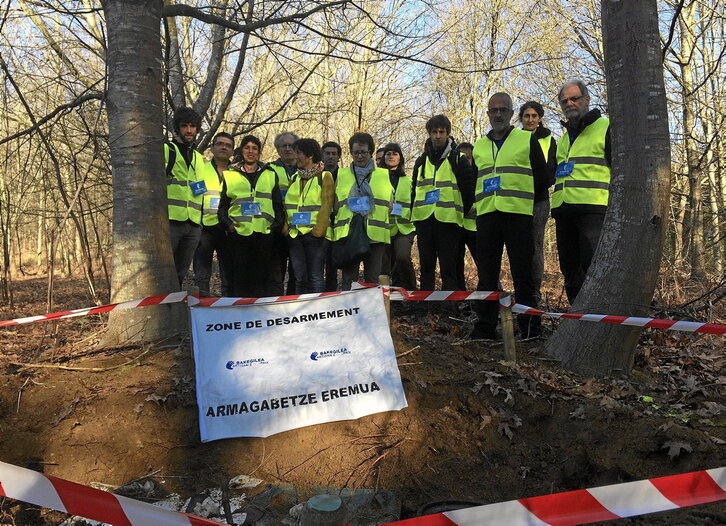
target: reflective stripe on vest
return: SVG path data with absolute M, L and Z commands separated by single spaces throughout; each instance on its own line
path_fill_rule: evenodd
M 533 215 L 534 185 L 530 159 L 531 132 L 515 128 L 509 133 L 501 147 L 497 150 L 496 144 L 485 136 L 475 142 L 473 154 L 475 163 L 479 171 L 476 184 L 475 199 L 476 214 L 480 215 L 496 211 L 529 215 Z M 485 191 L 485 187 L 498 177 L 499 184 L 496 190 Z
M 276 180 L 275 172 L 265 168 L 258 178 L 254 189 L 246 175 L 236 170 L 228 170 L 223 173 L 227 188 L 227 195 L 231 201 L 228 213 L 229 217 L 234 223 L 235 229 L 239 235 L 248 236 L 255 232 L 266 234 L 270 233 L 270 226 L 274 220 L 274 210 L 272 204 L 272 194 Z M 243 203 L 253 203 L 258 203 L 261 211 L 255 216 L 243 214 Z
M 212 162 L 205 162 L 203 172 L 203 178 L 207 190 L 202 196 L 202 226 L 214 226 L 219 223 L 217 214 L 219 202 L 221 194 L 222 186 L 217 170 Z
M 394 202 L 401 205 L 401 216 L 395 216 L 391 215 L 389 219 L 390 223 L 390 235 L 392 237 L 398 234 L 407 235 L 415 231 L 415 227 L 411 219 L 411 190 L 412 180 L 410 176 L 403 175 L 398 178 L 394 196 Z
M 412 221 L 422 221 L 433 215 L 440 222 L 457 224 L 462 227 L 464 214 L 462 198 L 448 155 L 441 163 L 437 170 L 430 160 L 427 154 L 424 163 L 420 166 L 416 184 L 412 215 Z M 431 204 L 424 203 L 427 192 L 439 189 L 439 201 Z
M 303 188 L 303 179 L 298 178 L 297 174 L 293 174 L 285 199 L 284 206 L 287 216 L 289 229 L 288 231 L 290 238 L 295 238 L 299 234 L 304 235 L 312 231 L 317 222 L 318 213 L 322 205 L 322 177 L 330 178 L 332 184 L 332 175 L 326 171 L 319 176 L 315 176 L 307 180 Z M 310 225 L 292 225 L 293 214 L 299 212 L 310 212 Z M 326 233 L 326 238 L 332 239 L 332 227 L 329 226 Z
M 170 220 L 181 221 L 189 220 L 200 225 L 202 221 L 202 195 L 194 196 L 189 183 L 203 179 L 203 172 L 204 160 L 201 154 L 193 149 L 191 165 L 187 164 L 177 145 L 173 143 L 164 143 L 164 149 L 165 165 L 169 161 L 169 147 L 175 148 L 175 161 L 172 170 L 172 177 L 167 179 L 167 204 L 168 216 Z
M 369 184 L 373 193 L 373 201 L 374 207 L 372 212 L 368 214 L 366 221 L 368 238 L 372 241 L 377 242 L 390 243 L 390 234 L 389 213 L 394 191 L 390 182 L 388 169 L 375 168 L 370 176 Z M 350 222 L 354 214 L 348 207 L 348 197 L 353 186 L 356 182 L 351 167 L 339 168 L 336 186 L 336 211 L 333 227 L 333 238 L 337 241 L 348 236 Z
M 571 145 L 568 133 L 559 140 L 557 147 L 557 164 L 568 161 L 574 163 L 573 171 L 569 176 L 557 178 L 552 199 L 552 209 L 557 208 L 564 203 L 608 206 L 611 172 L 605 157 L 605 140 L 609 122 L 607 118 L 601 117 L 586 127 L 576 138 Z
M 268 163 L 267 168 L 272 169 L 277 176 L 277 180 L 281 194 L 281 195 L 285 195 L 290 183 L 291 178 L 288 175 L 285 167 L 276 163 L 277 162 Z

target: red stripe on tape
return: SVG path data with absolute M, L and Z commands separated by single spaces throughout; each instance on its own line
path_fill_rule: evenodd
M 155 305 L 160 304 L 161 301 L 166 298 L 170 294 L 161 294 L 163 295 L 158 295 L 150 297 L 143 298 L 137 307 L 142 307 Z
M 644 327 L 652 328 L 667 329 L 673 326 L 678 321 L 676 320 L 652 319 L 646 323 Z
M 4 490 L 2 486 L 2 484 L 0 481 L 0 496 L 2 496 L 6 497 L 7 495 Z
M 578 490 L 570 492 L 542 496 L 518 500 L 520 503 L 541 520 L 553 526 L 573 526 L 584 523 L 609 520 L 621 518 L 608 510 L 586 490 Z
M 402 520 L 390 524 L 395 524 L 395 526 L 457 526 L 455 522 L 452 521 L 440 512 L 439 514 L 430 515 L 416 518 Z
M 721 335 L 726 335 L 726 325 L 723 325 L 707 323 L 693 332 L 701 333 L 705 333 Z
M 51 481 L 66 509 L 69 514 L 77 515 L 111 524 L 115 526 L 133 526 L 125 514 L 118 500 L 113 494 L 47 475 L 43 475 Z
M 607 315 L 600 320 L 602 322 L 613 324 L 621 324 L 629 317 L 625 316 Z
M 726 491 L 722 490 L 718 484 L 706 473 L 702 471 L 673 476 L 651 479 L 651 483 L 667 498 L 675 504 L 682 507 L 700 504 L 726 499 Z

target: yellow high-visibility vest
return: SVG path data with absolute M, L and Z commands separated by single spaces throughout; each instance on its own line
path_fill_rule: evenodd
M 202 176 L 204 160 L 201 154 L 193 149 L 191 164 L 187 164 L 176 143 L 164 143 L 164 149 L 165 165 L 169 164 L 170 148 L 173 148 L 174 162 L 171 172 L 171 177 L 167 176 L 167 196 L 168 216 L 170 220 L 181 221 L 189 220 L 197 224 L 202 224 L 202 195 L 193 195 L 191 183 L 203 180 Z
M 394 209 L 391 211 L 397 210 L 400 204 L 401 215 L 391 215 L 389 219 L 390 225 L 390 233 L 391 237 L 400 234 L 406 235 L 415 231 L 415 227 L 411 219 L 411 192 L 412 178 L 406 175 L 403 175 L 399 177 L 396 187 L 394 197 Z
M 420 166 L 416 183 L 415 193 L 412 214 L 412 221 L 422 221 L 433 215 L 440 222 L 457 224 L 462 227 L 464 214 L 462 198 L 449 157 L 443 160 L 437 169 L 431 162 L 427 154 L 424 163 Z M 439 192 L 438 201 L 426 204 L 426 196 L 435 191 Z M 456 155 L 464 155 L 460 153 Z
M 569 134 L 565 134 L 559 141 L 557 147 L 557 163 L 570 162 L 574 164 L 572 172 L 568 176 L 556 178 L 551 208 L 555 209 L 564 203 L 608 206 L 609 199 L 609 191 L 611 176 L 611 170 L 607 163 L 605 155 L 605 140 L 610 121 L 606 118 L 601 117 L 583 129 L 571 145 Z
M 475 195 L 475 203 L 477 215 L 498 211 L 528 215 L 533 215 L 534 192 L 534 184 L 530 158 L 530 144 L 532 137 L 531 132 L 514 128 L 498 149 L 496 143 L 485 136 L 476 141 L 473 152 L 474 159 L 478 172 Z
M 390 182 L 388 170 L 381 168 L 375 168 L 370 175 L 369 184 L 373 193 L 373 210 L 366 216 L 367 235 L 372 242 L 390 243 L 389 216 L 394 190 Z M 341 240 L 348 236 L 351 218 L 353 218 L 353 213 L 348 206 L 348 197 L 352 187 L 356 182 L 355 175 L 350 167 L 339 168 L 336 186 L 336 203 L 333 209 L 337 209 L 333 228 L 333 236 L 335 240 Z
M 307 180 L 304 187 L 302 187 L 303 180 L 298 177 L 295 173 L 292 178 L 285 198 L 284 205 L 288 220 L 289 229 L 288 231 L 290 238 L 295 238 L 298 234 L 304 235 L 312 231 L 317 222 L 318 214 L 322 205 L 322 196 L 323 192 L 322 179 L 327 177 L 332 184 L 332 174 L 324 170 L 319 176 L 315 176 Z M 310 212 L 310 222 L 306 225 L 293 225 L 293 214 L 298 213 L 306 213 Z M 330 240 L 333 233 L 332 228 L 329 224 L 325 237 Z

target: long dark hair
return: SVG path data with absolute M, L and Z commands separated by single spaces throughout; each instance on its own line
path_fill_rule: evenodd
M 394 174 L 401 176 L 405 174 L 405 159 L 399 143 L 388 143 L 383 149 L 383 162 L 384 168 L 388 168 L 385 164 L 385 156 L 388 151 L 394 151 L 400 154 L 400 162 L 396 170 L 392 170 Z

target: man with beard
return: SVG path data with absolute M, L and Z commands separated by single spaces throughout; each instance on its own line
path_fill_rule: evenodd
M 583 283 L 598 243 L 609 199 L 609 190 L 611 174 L 611 158 L 609 120 L 603 117 L 598 109 L 589 110 L 590 97 L 583 81 L 575 80 L 563 85 L 558 94 L 558 100 L 567 121 L 562 123 L 568 132 L 558 141 L 556 182 L 552 200 L 552 216 L 555 220 L 557 244 L 560 266 L 565 282 L 565 289 L 569 302 L 573 303 Z
M 170 235 L 175 268 L 180 286 L 180 288 L 191 263 L 201 235 L 202 211 L 202 196 L 207 190 L 203 179 L 204 161 L 202 156 L 195 148 L 196 138 L 201 126 L 201 118 L 196 111 L 188 107 L 182 107 L 176 111 L 173 120 L 173 140 L 164 144 L 164 152 L 166 168 L 168 216 L 170 221 Z

